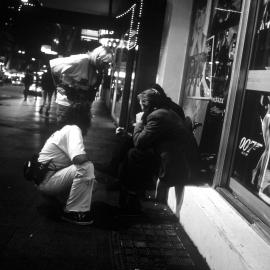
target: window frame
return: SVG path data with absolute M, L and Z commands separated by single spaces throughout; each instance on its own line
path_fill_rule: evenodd
M 270 206 L 267 205 L 234 179 L 232 176 L 233 163 L 237 146 L 237 141 L 244 101 L 246 87 L 252 51 L 255 37 L 259 8 L 262 0 L 247 0 L 243 2 L 238 41 L 236 50 L 237 56 L 233 67 L 229 93 L 221 140 L 214 179 L 213 187 L 234 206 L 259 233 L 270 243 Z

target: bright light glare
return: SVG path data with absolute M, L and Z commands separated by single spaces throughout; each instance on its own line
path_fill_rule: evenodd
M 58 53 L 54 51 L 51 50 L 51 46 L 47 45 L 42 45 L 41 48 L 41 52 L 45 53 L 46 54 L 57 55 Z

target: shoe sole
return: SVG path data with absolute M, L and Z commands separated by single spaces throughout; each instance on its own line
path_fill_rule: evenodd
M 85 222 L 80 222 L 69 219 L 65 217 L 61 217 L 61 219 L 67 222 L 78 225 L 83 225 L 81 226 L 86 225 L 90 225 L 94 223 L 94 220 L 89 221 Z

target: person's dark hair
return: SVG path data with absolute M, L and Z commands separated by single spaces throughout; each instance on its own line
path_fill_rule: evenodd
M 168 96 L 166 95 L 164 89 L 158 84 L 156 83 L 152 85 L 151 86 L 150 88 L 154 89 L 159 92 L 161 96 L 166 97 Z
M 156 84 L 152 84 L 149 89 L 151 89 L 159 93 L 162 98 L 162 103 L 160 107 L 167 108 L 171 109 L 172 110 L 178 114 L 182 120 L 185 120 L 185 115 L 183 110 L 181 106 L 175 103 L 166 95 L 165 91 L 159 84 L 155 83 Z
M 142 119 L 143 123 L 145 123 L 148 115 L 154 111 L 154 110 L 162 108 L 167 108 L 167 103 L 166 98 L 155 89 L 153 87 L 142 92 L 138 95 L 138 99 L 142 104 L 144 108 L 143 109 L 144 113 Z
M 171 101 L 166 95 L 164 90 L 159 84 L 155 83 L 155 84 L 150 85 L 150 87 L 146 90 L 142 92 L 138 95 L 139 100 L 147 107 L 150 107 L 151 111 L 154 108 L 168 107 L 168 103 Z
M 88 104 L 78 103 L 73 103 L 68 109 L 66 113 L 66 120 L 64 124 L 67 125 L 76 125 L 82 130 L 82 134 L 85 135 L 87 132 L 88 128 L 90 128 L 91 124 L 91 114 L 90 109 Z
M 166 100 L 156 89 L 150 88 L 140 93 L 138 96 L 139 101 L 142 103 L 145 108 L 145 110 L 149 113 L 156 109 L 161 108 L 166 106 Z

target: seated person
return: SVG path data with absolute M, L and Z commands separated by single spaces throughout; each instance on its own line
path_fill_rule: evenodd
M 134 146 L 133 142 L 132 135 L 125 132 L 124 128 L 119 127 L 115 130 L 117 135 L 122 137 L 119 145 L 115 151 L 113 155 L 113 157 L 109 165 L 97 164 L 96 164 L 100 170 L 106 173 L 115 178 L 119 178 L 119 164 L 123 161 L 126 156 L 127 152 Z M 152 89 L 158 92 L 161 96 L 166 102 L 166 106 L 176 113 L 182 120 L 186 121 L 184 112 L 181 106 L 172 101 L 165 93 L 164 89 L 158 84 L 152 84 L 149 89 Z M 139 112 L 136 116 L 136 120 L 143 113 L 141 112 Z
M 92 163 L 87 157 L 83 141 L 83 136 L 85 136 L 90 125 L 90 118 L 88 109 L 82 104 L 74 104 L 68 108 L 66 121 L 61 128 L 49 137 L 39 154 L 38 162 L 45 163 L 51 160 L 49 167 L 50 171 L 45 175 L 45 179 L 38 185 L 38 190 L 43 194 L 57 198 L 63 206 L 63 212 L 62 219 L 66 221 L 81 225 L 85 225 L 93 223 L 92 213 L 90 212 L 93 188 L 95 180 L 94 167 Z
M 120 191 L 119 202 L 120 206 L 130 212 L 140 212 L 140 206 L 139 195 L 152 180 L 156 174 L 160 181 L 168 186 L 183 186 L 189 182 L 192 176 L 193 169 L 195 169 L 198 161 L 197 148 L 193 135 L 186 125 L 183 119 L 171 109 L 167 99 L 155 89 L 151 88 L 144 91 L 137 96 L 143 112 L 141 119 L 136 124 L 133 135 L 133 139 L 134 147 L 129 150 L 120 170 L 120 183 L 121 187 Z

